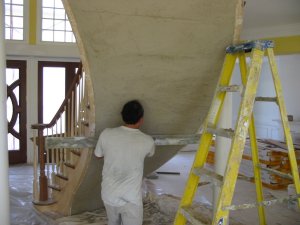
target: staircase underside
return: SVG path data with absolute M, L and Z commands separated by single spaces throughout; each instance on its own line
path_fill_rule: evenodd
M 198 131 L 209 108 L 224 58 L 226 46 L 238 40 L 242 18 L 242 4 L 240 0 L 227 0 L 223 1 L 215 0 L 190 0 L 186 1 L 176 0 L 131 0 L 127 1 L 93 0 L 64 0 L 64 4 L 75 34 L 86 73 L 90 76 L 92 97 L 92 104 L 95 108 L 95 129 L 96 136 L 106 127 L 112 127 L 121 125 L 120 111 L 123 104 L 127 101 L 133 99 L 139 99 L 145 107 L 145 123 L 142 130 L 150 134 L 191 134 Z M 87 157 L 85 172 L 72 196 L 67 214 L 75 214 L 83 211 L 95 209 L 101 205 L 100 192 L 101 173 L 102 163 L 91 157 Z M 145 174 L 155 170 L 176 154 L 180 147 L 176 146 L 157 147 L 155 156 L 145 161 Z

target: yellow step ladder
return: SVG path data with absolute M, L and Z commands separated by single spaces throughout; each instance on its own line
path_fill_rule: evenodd
M 288 153 L 292 175 L 288 174 L 284 174 L 277 171 L 269 171 L 283 177 L 293 179 L 297 195 L 292 199 L 297 201 L 300 208 L 300 194 L 299 173 L 293 144 L 282 93 L 282 89 L 273 52 L 273 41 L 253 41 L 247 43 L 233 46 L 229 46 L 226 50 L 226 56 L 218 83 L 210 109 L 206 118 L 203 124 L 203 130 L 199 145 L 185 188 L 175 219 L 174 225 L 183 225 L 188 221 L 193 224 L 202 225 L 207 225 L 195 218 L 197 217 L 191 209 L 193 199 L 197 190 L 201 175 L 207 175 L 220 184 L 221 190 L 219 195 L 215 212 L 211 224 L 214 225 L 226 225 L 229 217 L 229 211 L 232 210 L 257 207 L 260 221 L 260 225 L 266 224 L 264 206 L 270 205 L 285 200 L 291 200 L 291 198 L 277 199 L 269 201 L 264 201 L 263 196 L 261 177 L 261 170 L 258 153 L 255 130 L 253 112 L 254 101 L 270 101 L 276 103 L 279 107 L 284 133 L 288 149 Z M 252 204 L 235 205 L 231 206 L 233 196 L 237 179 L 246 139 L 249 131 L 252 154 L 253 167 L 257 198 L 257 202 Z M 215 173 L 204 168 L 206 160 L 212 141 L 213 135 L 231 138 L 231 147 L 224 176 Z M 237 121 L 235 127 L 235 131 L 226 129 L 217 128 L 217 126 L 225 97 L 227 92 L 237 92 L 242 94 Z M 276 95 L 275 97 L 256 97 L 257 88 L 259 82 L 262 64 L 265 52 L 267 55 L 272 74 Z M 239 61 L 242 85 L 229 85 L 237 58 Z M 250 65 L 247 67 L 246 58 L 246 53 L 251 51 L 251 58 Z

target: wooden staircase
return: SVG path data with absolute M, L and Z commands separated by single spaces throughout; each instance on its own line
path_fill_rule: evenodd
M 85 72 L 80 65 L 65 99 L 49 124 L 35 124 L 31 126 L 34 133 L 35 148 L 34 151 L 34 170 L 33 193 L 33 202 L 38 210 L 43 211 L 59 212 L 61 214 L 66 215 L 70 214 L 71 206 L 73 200 L 73 196 L 82 180 L 87 169 L 87 163 L 91 160 L 92 152 L 88 149 L 69 149 L 65 148 L 51 149 L 45 146 L 45 137 L 56 137 L 91 136 L 94 132 L 93 128 L 88 125 L 95 122 L 91 120 L 94 114 L 93 109 L 90 105 L 91 102 L 88 91 L 89 90 Z

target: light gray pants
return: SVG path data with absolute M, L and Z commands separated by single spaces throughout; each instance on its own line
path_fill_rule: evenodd
M 128 203 L 123 206 L 117 207 L 106 204 L 104 204 L 105 206 L 108 219 L 108 225 L 142 225 L 143 221 L 143 206 L 135 205 L 137 204 Z

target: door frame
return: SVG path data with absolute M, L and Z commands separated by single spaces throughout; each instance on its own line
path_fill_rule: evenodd
M 75 73 L 74 75 L 74 70 L 75 68 L 79 68 L 80 64 L 80 62 L 71 62 L 51 61 L 38 61 L 38 123 L 41 124 L 43 123 L 43 68 L 46 67 L 63 67 L 66 69 L 65 76 L 66 74 L 65 90 L 65 94 L 67 93 L 71 83 L 72 83 Z

